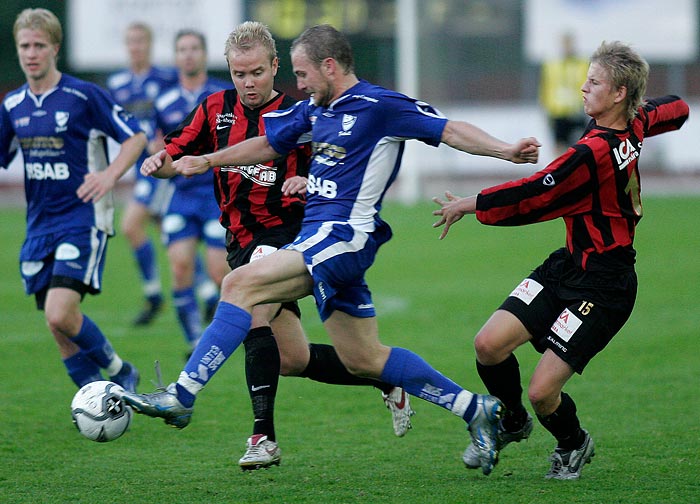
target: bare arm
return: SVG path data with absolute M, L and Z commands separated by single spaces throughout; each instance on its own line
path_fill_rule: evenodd
M 244 141 L 216 152 L 200 156 L 185 156 L 172 163 L 176 173 L 186 176 L 191 176 L 196 174 L 205 173 L 211 166 L 248 165 L 267 162 L 282 156 L 270 146 L 266 136 L 259 136 Z
M 110 165 L 102 172 L 88 173 L 85 177 L 84 181 L 78 188 L 76 192 L 77 196 L 84 202 L 92 201 L 97 202 L 106 194 L 113 189 L 117 182 L 136 161 L 147 145 L 146 135 L 141 132 L 124 141 L 122 144 L 118 154 Z
M 461 121 L 448 121 L 443 131 L 441 141 L 453 148 L 475 155 L 487 156 L 510 161 L 514 163 L 537 163 L 540 144 L 534 137 L 524 138 L 513 144 L 506 143 L 494 137 L 477 127 L 469 123 Z

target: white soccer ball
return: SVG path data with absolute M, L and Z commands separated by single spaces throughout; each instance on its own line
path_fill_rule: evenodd
M 81 434 L 92 441 L 105 442 L 117 439 L 127 430 L 131 423 L 132 415 L 132 410 L 121 398 L 121 394 L 125 392 L 122 387 L 112 381 L 96 381 L 83 386 L 75 395 L 71 404 L 71 411 L 73 422 Z

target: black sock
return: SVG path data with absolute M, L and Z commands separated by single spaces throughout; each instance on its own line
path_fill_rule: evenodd
M 478 373 L 490 394 L 499 398 L 507 409 L 502 422 L 504 427 L 507 431 L 514 432 L 520 430 L 526 422 L 527 412 L 522 402 L 522 390 L 519 364 L 515 355 L 511 354 L 507 359 L 498 364 L 489 366 L 476 363 Z
M 580 448 L 584 442 L 585 436 L 580 426 L 579 420 L 576 414 L 577 410 L 575 404 L 569 395 L 561 392 L 561 403 L 555 412 L 550 415 L 544 416 L 538 415 L 538 419 L 543 426 L 557 439 L 558 444 L 558 448 L 568 451 Z
M 255 418 L 253 430 L 253 434 L 265 434 L 271 442 L 276 440 L 274 425 L 274 405 L 278 385 L 280 369 L 280 356 L 278 347 L 270 327 L 265 326 L 256 328 L 250 330 L 244 341 L 245 353 L 245 368 L 246 380 Z
M 385 393 L 389 392 L 393 389 L 392 385 L 377 380 L 355 376 L 348 371 L 340 360 L 334 347 L 330 345 L 312 343 L 309 345 L 310 353 L 310 358 L 309 363 L 306 368 L 299 376 L 304 377 L 320 382 L 331 384 L 373 386 Z

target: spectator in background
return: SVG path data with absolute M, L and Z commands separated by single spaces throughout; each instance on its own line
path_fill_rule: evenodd
M 157 255 L 155 246 L 148 233 L 148 222 L 158 223 L 164 212 L 172 189 L 167 181 L 157 180 L 140 175 L 138 168 L 149 153 L 149 149 L 144 149 L 136 164 L 136 179 L 132 197 L 127 204 L 121 220 L 121 229 L 128 241 L 135 258 L 142 281 L 145 298 L 144 306 L 133 322 L 137 326 L 150 324 L 162 307 L 163 301 L 162 288 Z M 154 100 L 166 89 L 177 84 L 177 73 L 175 69 L 155 67 L 151 62 L 152 31 L 146 24 L 136 22 L 127 27 L 125 41 L 129 59 L 129 68 L 109 76 L 107 80 L 107 86 L 116 102 L 120 104 L 138 120 L 142 130 L 147 134 L 149 142 L 154 142 L 156 133 Z
M 140 376 L 135 367 L 120 358 L 95 322 L 81 312 L 81 302 L 86 294 L 100 294 L 108 240 L 114 234 L 112 190 L 118 180 L 133 164 L 146 145 L 146 138 L 135 119 L 126 114 L 102 88 L 62 73 L 57 68 L 57 59 L 62 41 L 62 27 L 55 15 L 46 9 L 25 9 L 16 18 L 13 31 L 19 62 L 28 82 L 21 87 L 7 94 L 0 109 L 0 167 L 6 169 L 20 147 L 25 165 L 25 191 L 27 203 L 27 220 L 26 237 L 20 253 L 20 269 L 26 293 L 35 296 L 37 308 L 44 311 L 46 322 L 57 344 L 68 375 L 78 387 L 103 379 L 102 373 L 127 390 L 134 391 Z M 122 145 L 113 162 L 109 162 L 106 139 L 107 135 Z
M 190 350 L 196 345 L 201 333 L 202 325 L 195 287 L 195 268 L 199 243 L 204 242 L 206 249 L 206 268 L 217 287 L 230 269 L 226 261 L 225 229 L 219 222 L 219 208 L 214 195 L 214 176 L 213 171 L 191 177 L 176 177 L 171 180 L 174 190 L 161 225 L 172 275 L 172 289 L 173 303 L 177 317 Z M 232 87 L 229 82 L 208 78 L 206 41 L 202 33 L 184 29 L 175 36 L 175 59 L 179 77 L 178 85 L 165 91 L 155 102 L 157 129 L 165 134 L 177 131 L 180 124 L 205 97 L 218 91 Z M 164 147 L 162 140 L 157 140 L 156 151 Z M 210 303 L 206 312 L 214 313 L 215 305 Z M 218 287 L 214 298 L 218 301 Z
M 540 101 L 546 112 L 555 143 L 555 152 L 557 156 L 563 153 L 569 145 L 578 139 L 585 125 L 586 120 L 583 111 L 581 96 L 581 87 L 586 79 L 588 67 L 588 61 L 584 58 L 578 56 L 576 52 L 574 36 L 568 32 L 561 35 L 560 46 L 561 52 L 560 56 L 544 62 L 541 71 L 539 95 Z

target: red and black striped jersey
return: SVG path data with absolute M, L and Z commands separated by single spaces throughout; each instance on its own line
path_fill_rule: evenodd
M 220 223 L 231 233 L 230 247 L 245 247 L 258 234 L 279 226 L 299 226 L 303 215 L 304 198 L 300 195 L 285 196 L 281 189 L 285 180 L 297 175 L 308 176 L 310 146 L 305 145 L 274 161 L 252 166 L 232 166 L 214 167 L 214 193 L 221 211 Z M 168 134 L 165 139 L 167 153 L 175 160 L 185 155 L 201 155 L 223 149 L 247 139 L 265 134 L 263 114 L 271 111 L 290 108 L 296 101 L 282 92 L 256 110 L 243 106 L 235 88 L 211 94 L 193 110 L 175 131 Z
M 628 268 L 636 262 L 633 242 L 636 224 L 642 216 L 641 191 L 638 167 L 638 160 L 644 138 L 680 128 L 689 116 L 689 106 L 676 95 L 647 100 L 625 130 L 614 130 L 597 126 L 592 119 L 580 140 L 542 170 L 527 178 L 502 184 L 483 190 L 477 197 L 476 218 L 484 224 L 504 226 L 523 225 L 562 217 L 566 225 L 566 246 L 576 264 L 585 270 L 615 270 L 620 267 Z

